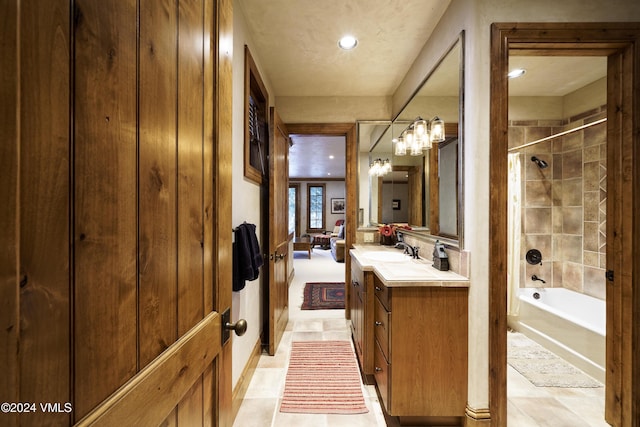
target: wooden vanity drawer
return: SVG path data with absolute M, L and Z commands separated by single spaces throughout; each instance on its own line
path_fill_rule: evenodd
M 379 278 L 376 275 L 374 278 L 374 288 L 376 297 L 377 297 L 387 310 L 390 310 L 390 306 L 389 301 L 391 294 L 391 290 L 381 282 Z
M 374 305 L 374 335 L 380 346 L 383 353 L 387 360 L 390 360 L 389 345 L 389 338 L 391 315 L 376 297 Z
M 385 407 L 388 408 L 390 407 L 389 377 L 390 369 L 391 368 L 384 356 L 376 340 L 374 359 L 374 375 L 379 392 Z

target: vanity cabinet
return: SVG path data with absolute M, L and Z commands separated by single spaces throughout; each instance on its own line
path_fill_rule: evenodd
M 357 261 L 352 259 L 351 266 L 351 293 L 350 297 L 351 317 L 351 329 L 354 345 L 364 379 L 366 383 L 373 383 L 373 347 L 374 343 L 373 334 L 373 303 L 374 299 L 373 284 L 374 273 L 370 271 L 364 271 L 359 265 Z
M 464 417 L 467 398 L 467 324 L 468 287 L 409 286 L 388 287 L 374 274 L 374 356 L 374 375 L 385 410 L 390 416 L 407 417 Z

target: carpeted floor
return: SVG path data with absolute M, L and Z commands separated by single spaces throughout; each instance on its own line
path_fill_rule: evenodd
M 543 387 L 586 388 L 602 387 L 602 384 L 540 345 L 522 334 L 517 332 L 509 332 L 508 337 L 507 360 L 510 365 L 536 386 Z
M 290 360 L 285 380 L 285 386 L 280 411 L 285 412 L 322 414 L 360 414 L 368 412 L 363 396 L 361 379 L 357 362 L 350 341 L 292 341 Z

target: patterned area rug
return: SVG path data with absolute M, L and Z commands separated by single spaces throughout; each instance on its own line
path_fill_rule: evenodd
M 304 310 L 331 309 L 345 309 L 345 286 L 344 282 L 307 282 L 304 291 L 304 300 L 301 309 Z
M 586 374 L 582 371 L 560 358 L 537 343 L 520 333 L 508 332 L 507 362 L 534 385 L 540 387 L 587 388 L 604 387 L 601 383 Z
M 362 385 L 358 365 L 350 341 L 293 341 L 289 365 L 286 376 L 284 392 L 280 408 L 280 412 L 324 414 L 360 414 L 368 412 L 362 391 Z

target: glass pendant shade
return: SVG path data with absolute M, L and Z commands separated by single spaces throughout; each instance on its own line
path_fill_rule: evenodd
M 370 164 L 369 174 L 372 176 L 377 176 L 378 174 L 378 165 L 377 161 L 375 161 Z
M 424 139 L 422 141 L 422 145 L 421 145 L 423 150 L 431 149 L 432 148 L 432 144 L 431 139 L 429 132 L 428 131 L 425 135 Z
M 422 149 L 422 144 L 417 142 L 418 141 L 414 140 L 410 148 L 410 155 L 413 156 L 420 156 L 423 154 Z
M 396 140 L 395 145 L 395 150 L 394 154 L 397 156 L 402 156 L 406 155 L 406 145 L 402 136 L 401 136 Z
M 431 122 L 430 138 L 432 142 L 441 142 L 445 140 L 445 125 L 443 120 L 436 116 Z
M 406 146 L 410 148 L 411 147 L 413 146 L 414 138 L 414 133 L 412 128 L 408 128 L 403 134 L 404 139 Z
M 391 172 L 392 168 L 389 159 L 386 159 L 383 164 L 382 169 L 382 173 L 383 175 L 388 173 Z
M 417 143 L 424 144 L 424 140 L 428 138 L 428 131 L 427 124 L 426 120 L 421 119 L 417 119 L 414 123 L 414 137 Z

